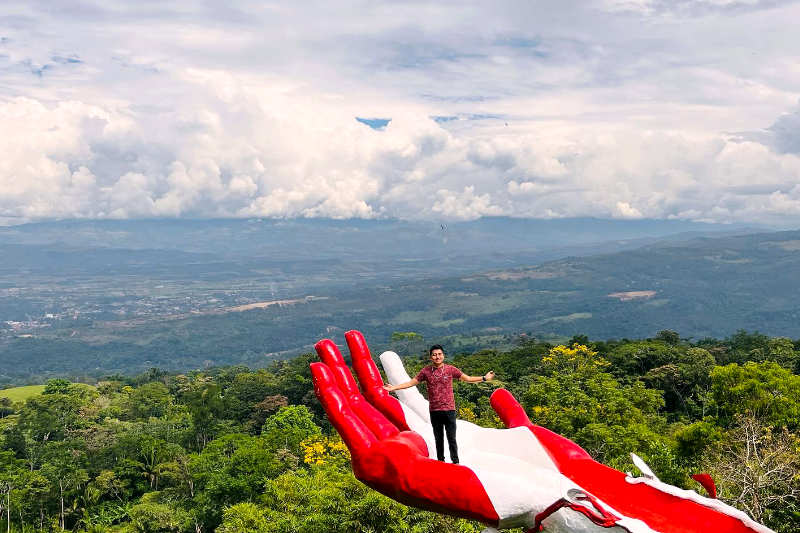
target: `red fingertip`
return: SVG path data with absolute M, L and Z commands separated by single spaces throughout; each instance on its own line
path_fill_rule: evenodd
M 329 339 L 323 339 L 315 344 L 315 350 L 324 363 L 332 366 L 335 365 L 344 364 L 344 359 L 335 343 Z
M 393 424 L 374 406 L 367 402 L 361 394 L 356 383 L 337 346 L 331 341 L 326 339 L 317 343 L 315 347 L 319 356 L 326 368 L 324 372 L 327 379 L 331 380 L 346 399 L 350 409 L 367 427 L 379 440 L 394 436 L 398 431 L 397 427 Z
M 377 367 L 371 356 L 369 349 L 362 333 L 356 330 L 352 330 L 345 333 L 346 341 L 351 354 L 353 367 L 364 395 L 393 425 L 402 430 L 408 430 L 409 428 L 399 402 L 383 389 L 383 380 Z
M 316 390 L 323 385 L 329 385 L 333 383 L 333 377 L 326 364 L 318 362 L 310 363 L 310 368 L 314 385 Z
M 691 475 L 691 478 L 701 484 L 707 492 L 710 498 L 715 499 L 717 498 L 717 490 L 715 482 L 709 473 L 700 473 Z
M 563 473 L 574 460 L 591 460 L 589 454 L 574 442 L 543 427 L 535 425 L 529 419 L 523 408 L 510 392 L 504 389 L 497 389 L 490 398 L 490 404 L 507 428 L 527 427 L 542 444 L 551 458 Z
M 326 339 L 315 344 L 315 348 L 322 362 L 326 364 L 334 375 L 337 383 L 340 389 L 349 396 L 360 395 L 357 385 L 336 344 Z
M 369 349 L 365 339 L 362 333 L 356 330 L 351 330 L 345 333 L 345 338 L 352 357 L 354 361 L 358 359 L 366 357 L 371 359 L 371 357 Z
M 372 358 L 367 344 L 362 333 L 356 330 L 352 330 L 345 333 L 346 340 L 353 362 L 353 366 L 355 370 L 362 388 L 371 400 L 373 395 L 372 390 L 382 388 L 383 384 L 383 380 Z
M 530 426 L 532 425 L 527 415 L 522 407 L 510 392 L 504 389 L 498 389 L 490 396 L 490 403 L 492 407 L 501 419 L 506 427 L 511 428 L 523 426 Z

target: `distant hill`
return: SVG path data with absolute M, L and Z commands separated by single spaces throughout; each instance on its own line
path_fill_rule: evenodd
M 255 292 L 251 298 L 294 298 L 314 291 L 368 284 L 395 283 L 399 280 L 435 276 L 440 277 L 496 268 L 533 264 L 561 257 L 630 249 L 661 238 L 686 239 L 690 236 L 752 231 L 742 227 L 680 221 L 575 219 L 539 220 L 498 217 L 453 223 L 425 221 L 297 219 L 167 220 L 146 220 L 60 221 L 0 227 L 0 288 L 55 284 L 68 288 L 74 281 L 88 282 L 90 289 L 135 287 L 137 291 L 148 291 L 147 280 L 187 285 L 221 283 L 238 289 L 240 282 Z M 0 320 L 20 320 L 19 313 L 8 312 L 0 299 Z M 43 306 L 16 306 L 32 316 L 43 311 Z
M 18 382 L 27 376 L 102 374 L 112 372 L 134 373 L 153 366 L 176 370 L 235 363 L 257 366 L 307 350 L 322 336 L 340 339 L 342 331 L 357 327 L 366 333 L 377 350 L 396 331 L 417 331 L 430 341 L 455 336 L 515 335 L 524 332 L 543 338 L 584 334 L 596 339 L 649 337 L 664 329 L 677 330 L 683 337 L 724 337 L 740 329 L 800 338 L 800 231 L 722 235 L 707 231 L 655 238 L 640 236 L 635 240 L 592 242 L 561 247 L 561 259 L 553 249 L 515 253 L 491 252 L 496 243 L 481 243 L 483 254 L 448 261 L 443 253 L 426 262 L 422 251 L 413 257 L 391 258 L 397 251 L 380 247 L 380 231 L 406 231 L 410 226 L 367 227 L 361 240 L 353 224 L 328 221 L 321 225 L 330 242 L 324 250 L 338 250 L 338 257 L 313 260 L 313 253 L 299 244 L 297 261 L 218 254 L 211 243 L 204 252 L 197 243 L 186 243 L 187 250 L 159 248 L 154 226 L 153 246 L 141 249 L 100 248 L 84 240 L 61 244 L 19 237 L 31 228 L 18 227 L 0 239 L 0 246 L 23 247 L 33 260 L 19 255 L 0 265 L 4 270 L 0 288 L 0 382 Z M 498 223 L 486 239 L 499 242 L 535 227 L 507 219 L 483 221 L 470 239 Z M 235 233 L 227 222 L 218 228 L 212 222 L 205 231 Z M 75 261 L 58 258 L 47 269 L 49 253 L 64 253 Z M 582 221 L 597 226 L 595 237 L 607 221 Z M 429 241 L 434 243 L 443 229 L 437 225 Z M 199 240 L 203 223 L 198 222 L 192 237 Z M 341 230 L 348 238 L 336 240 L 334 233 Z M 300 231 L 311 238 L 313 230 Z M 177 230 L 168 224 L 165 233 Z
M 167 250 L 216 255 L 221 258 L 264 257 L 283 260 L 322 260 L 334 257 L 341 259 L 349 253 L 383 257 L 419 257 L 486 254 L 492 252 L 507 254 L 523 251 L 542 250 L 610 241 L 661 237 L 692 232 L 742 231 L 744 227 L 675 220 L 618 220 L 583 218 L 565 219 L 522 219 L 503 217 L 488 217 L 472 221 L 460 222 L 383 220 L 281 219 L 224 219 L 202 220 L 179 219 L 137 220 L 69 220 L 0 227 L 0 244 L 55 245 L 81 250 L 103 248 L 135 250 Z
M 392 301 L 392 294 L 401 294 L 406 303 L 404 310 L 383 319 L 380 323 L 433 335 L 455 330 L 472 331 L 493 327 L 542 335 L 552 334 L 569 336 L 579 333 L 595 338 L 648 337 L 663 329 L 673 329 L 688 337 L 724 337 L 739 329 L 758 330 L 767 334 L 800 338 L 800 231 L 788 231 L 719 238 L 700 238 L 678 243 L 665 242 L 617 253 L 562 259 L 527 268 L 498 270 L 477 275 L 392 288 L 381 300 Z

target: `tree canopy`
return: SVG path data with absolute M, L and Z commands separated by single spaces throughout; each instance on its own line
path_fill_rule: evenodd
M 48 380 L 41 394 L 0 404 L 0 526 L 17 533 L 62 530 L 81 532 L 354 532 L 476 533 L 483 528 L 475 523 L 405 507 L 365 487 L 352 476 L 347 449 L 329 425 L 313 393 L 307 364 L 315 358 L 310 354 L 254 371 L 242 366 L 204 369 L 181 375 L 152 369 L 139 376 L 109 376 L 90 387 L 59 379 Z M 625 471 L 636 471 L 628 453 L 640 455 L 662 479 L 682 487 L 703 491 L 689 475 L 707 470 L 716 478 L 722 499 L 752 514 L 780 533 L 800 530 L 800 441 L 800 377 L 796 373 L 798 342 L 742 332 L 727 339 L 686 340 L 666 329 L 652 339 L 595 341 L 578 334 L 567 344 L 553 345 L 522 335 L 511 350 L 484 348 L 466 353 L 448 353 L 450 363 L 475 376 L 495 369 L 498 383 L 454 386 L 460 417 L 495 428 L 501 424 L 487 401 L 494 387 L 505 386 L 517 396 L 533 421 L 576 441 L 599 460 Z M 391 340 L 409 351 L 402 354 L 410 372 L 423 366 L 418 334 L 397 331 Z

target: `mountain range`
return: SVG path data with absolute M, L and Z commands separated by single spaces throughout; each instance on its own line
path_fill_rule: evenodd
M 152 366 L 184 370 L 210 365 L 244 363 L 254 367 L 307 350 L 322 336 L 340 337 L 343 330 L 358 328 L 380 349 L 396 331 L 415 331 L 429 341 L 448 340 L 466 350 L 469 338 L 513 338 L 521 333 L 554 341 L 582 333 L 596 339 L 648 337 L 668 328 L 688 338 L 725 337 L 740 329 L 800 338 L 800 231 L 774 231 L 683 222 L 579 220 L 534 221 L 498 218 L 463 223 L 311 220 L 155 221 L 71 221 L 0 228 L 0 382 L 17 382 L 54 375 L 78 376 L 137 372 Z

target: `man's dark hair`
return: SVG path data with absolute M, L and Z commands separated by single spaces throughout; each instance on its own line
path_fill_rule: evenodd
M 431 346 L 429 350 L 429 356 L 433 354 L 431 353 L 435 350 L 441 350 L 444 352 L 443 348 L 441 345 L 437 344 L 432 346 Z

